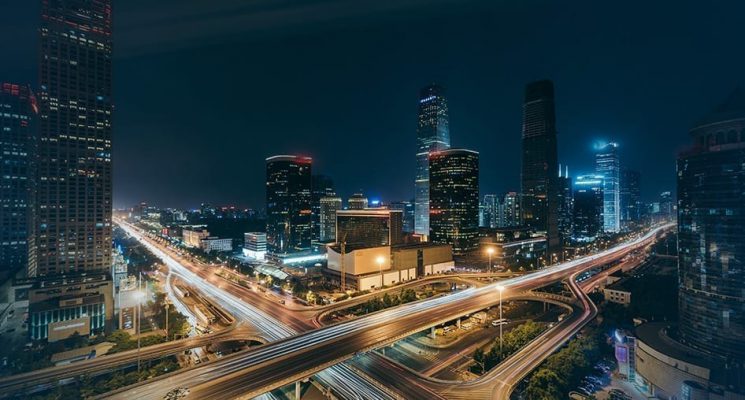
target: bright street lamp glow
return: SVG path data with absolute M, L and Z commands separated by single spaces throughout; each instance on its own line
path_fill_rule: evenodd
M 488 247 L 490 248 L 487 248 L 486 252 L 490 255 L 494 254 L 495 251 L 493 247 Z
M 501 285 L 497 285 L 499 286 L 496 286 L 497 291 L 501 292 L 500 293 L 504 291 L 505 289 L 505 287 Z
M 380 256 L 379 255 L 376 259 L 376 262 L 379 264 L 383 264 L 385 260 L 384 257 Z

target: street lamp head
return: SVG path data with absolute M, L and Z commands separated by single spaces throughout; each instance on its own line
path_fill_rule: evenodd
M 502 292 L 506 289 L 505 288 L 503 285 L 500 285 L 496 286 L 497 291 L 501 293 Z
M 487 248 L 486 252 L 488 253 L 486 254 L 493 255 L 495 253 L 495 249 L 493 247 L 489 247 L 490 248 Z
M 376 262 L 379 264 L 383 264 L 385 260 L 383 256 L 379 256 L 376 258 Z

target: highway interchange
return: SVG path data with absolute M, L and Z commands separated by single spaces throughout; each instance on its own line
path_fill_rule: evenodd
M 472 397 L 476 392 L 492 398 L 507 398 L 516 383 L 595 316 L 596 309 L 575 281 L 574 276 L 586 270 L 621 258 L 630 252 L 654 241 L 657 234 L 672 227 L 668 225 L 657 227 L 642 237 L 590 256 L 570 261 L 528 274 L 446 296 L 407 304 L 352 320 L 318 328 L 318 320 L 283 308 L 241 286 L 233 285 L 203 269 L 195 268 L 172 252 L 143 235 L 132 226 L 119 224 L 165 262 L 173 274 L 193 285 L 216 301 L 239 320 L 249 322 L 253 328 L 249 330 L 242 326 L 218 333 L 227 337 L 252 334 L 271 343 L 243 353 L 166 375 L 107 395 L 112 398 L 161 398 L 174 387 L 190 387 L 190 398 L 211 399 L 256 397 L 277 388 L 312 376 L 322 385 L 332 387 L 337 397 L 370 399 L 405 398 L 447 398 Z M 496 285 L 506 286 L 504 300 L 521 295 L 525 292 L 567 278 L 572 292 L 582 304 L 575 313 L 478 380 L 467 382 L 445 382 L 419 375 L 370 350 L 388 345 L 409 335 L 493 305 L 497 302 Z M 20 384 L 25 385 L 61 378 L 47 370 L 38 371 Z M 18 387 L 19 382 L 9 382 L 7 378 L 0 381 L 0 391 Z M 114 356 L 106 356 L 96 359 L 115 364 Z M 163 349 L 147 349 L 149 355 L 168 350 L 164 345 Z M 204 342 L 198 337 L 194 337 L 194 346 Z M 68 371 L 64 376 L 73 376 L 78 371 Z

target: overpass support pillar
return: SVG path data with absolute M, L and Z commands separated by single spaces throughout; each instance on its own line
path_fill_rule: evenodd
M 302 387 L 301 385 L 301 381 L 296 381 L 295 384 L 295 400 L 301 400 L 301 391 Z
M 458 318 L 456 324 L 457 324 L 457 328 L 460 329 L 461 327 L 461 318 Z
M 435 327 L 433 327 L 435 326 L 431 327 L 431 338 L 434 340 L 436 338 L 435 331 Z

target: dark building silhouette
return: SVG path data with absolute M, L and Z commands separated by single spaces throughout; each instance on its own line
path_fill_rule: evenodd
M 603 190 L 603 176 L 599 175 L 583 175 L 577 177 L 574 186 L 573 228 L 572 239 L 583 242 L 593 241 L 602 233 L 603 223 L 604 195 Z
M 463 254 L 475 249 L 478 245 L 479 199 L 479 154 L 474 151 L 462 149 L 451 149 L 431 153 L 429 158 L 430 190 L 430 238 L 433 243 L 452 244 L 454 254 Z
M 741 89 L 732 93 L 730 97 L 690 131 L 694 144 L 690 150 L 681 154 L 677 162 L 678 232 L 680 288 L 679 294 L 680 336 L 684 343 L 694 348 L 734 361 L 742 367 L 745 362 L 745 92 Z
M 641 177 L 639 171 L 622 168 L 620 178 L 620 196 L 621 228 L 628 229 L 641 221 L 643 205 L 641 201 L 640 181 Z
M 332 179 L 325 175 L 312 175 L 312 222 L 313 226 L 312 231 L 313 233 L 312 240 L 321 240 L 322 235 L 321 232 L 321 199 L 325 197 L 334 197 L 336 196 L 334 184 Z
M 547 235 L 549 252 L 555 251 L 559 245 L 558 222 L 557 180 L 558 174 L 557 145 L 553 83 L 549 79 L 530 83 L 526 87 L 523 108 L 521 190 L 521 210 L 523 223 L 537 232 L 541 232 Z
M 310 249 L 312 232 L 311 209 L 312 205 L 311 186 L 311 158 L 289 155 L 278 155 L 266 159 L 266 199 L 267 221 L 266 229 L 267 239 L 267 252 L 275 255 L 292 253 Z
M 446 101 L 444 88 L 433 83 L 420 91 L 417 130 L 417 169 L 415 187 L 415 233 L 423 235 L 430 235 L 430 209 L 429 198 L 430 194 L 429 171 L 429 153 L 450 148 L 450 140 L 448 106 Z
M 28 275 L 35 276 L 36 268 L 33 220 L 35 203 L 36 181 L 35 177 L 38 146 L 37 118 L 38 108 L 34 94 L 28 86 L 9 83 L 0 83 L 0 281 L 11 274 L 24 269 Z
M 402 210 L 403 226 L 403 232 L 408 233 L 414 233 L 415 209 L 414 211 L 415 206 L 414 199 L 409 201 L 399 201 L 390 203 L 390 208 L 396 210 Z
M 112 263 L 112 166 L 111 162 L 112 142 L 112 25 L 111 0 L 90 0 L 86 1 L 43 1 L 41 9 L 40 48 L 40 88 L 39 95 L 40 115 L 39 174 L 36 218 L 38 274 L 43 275 L 73 272 L 110 271 Z
M 363 210 L 340 210 L 336 212 L 336 234 L 337 242 L 344 242 L 351 249 L 396 245 L 402 243 L 402 212 L 398 210 L 382 209 L 367 209 Z

